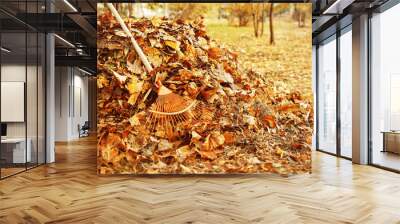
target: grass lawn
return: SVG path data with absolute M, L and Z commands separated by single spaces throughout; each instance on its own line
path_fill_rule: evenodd
M 278 16 L 274 18 L 275 45 L 269 45 L 269 26 L 268 19 L 264 25 L 264 35 L 256 39 L 251 22 L 248 27 L 241 27 L 228 25 L 226 20 L 218 20 L 206 21 L 206 28 L 209 35 L 214 39 L 218 40 L 219 43 L 235 51 L 240 52 L 239 57 L 240 64 L 244 68 L 254 70 L 271 77 L 282 85 L 286 85 L 291 91 L 298 90 L 306 97 L 311 99 L 312 95 L 312 71 L 311 22 L 305 27 L 299 28 L 296 21 L 292 20 L 289 16 Z

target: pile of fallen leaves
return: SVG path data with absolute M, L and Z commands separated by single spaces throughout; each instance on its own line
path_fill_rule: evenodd
M 222 47 L 208 36 L 201 20 L 189 22 L 162 18 L 125 19 L 125 22 L 154 68 L 152 72 L 148 73 L 132 46 L 130 40 L 110 13 L 106 11 L 98 16 L 98 57 L 97 61 L 98 73 L 97 79 L 98 91 L 98 173 L 103 174 L 122 174 L 221 173 L 253 173 L 270 172 L 284 175 L 311 171 L 311 142 L 313 119 L 311 102 L 302 98 L 301 92 L 291 92 L 267 77 L 250 70 L 242 70 L 237 63 L 239 54 Z M 163 130 L 153 129 L 148 119 L 150 106 L 155 102 L 157 95 L 154 83 L 156 77 L 170 90 L 188 100 L 197 100 L 203 104 L 211 116 L 198 120 L 190 120 L 174 127 L 174 136 L 167 135 Z

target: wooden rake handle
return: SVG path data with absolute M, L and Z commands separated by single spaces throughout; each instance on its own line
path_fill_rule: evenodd
M 154 70 L 153 69 L 146 56 L 139 45 L 138 44 L 130 31 L 123 20 L 118 12 L 115 8 L 112 3 L 106 3 L 107 6 L 110 10 L 114 16 L 120 24 L 125 33 L 129 36 L 133 45 L 135 50 L 139 56 L 139 57 L 144 65 L 148 73 L 149 73 Z

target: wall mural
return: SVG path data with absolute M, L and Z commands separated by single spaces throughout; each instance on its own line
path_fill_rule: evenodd
M 108 4 L 98 3 L 97 69 L 98 104 L 98 173 L 102 175 L 113 174 L 187 174 L 230 173 L 277 173 L 283 175 L 311 172 L 311 148 L 313 128 L 313 108 L 311 72 L 311 4 L 303 3 L 252 3 L 207 4 L 163 3 L 130 3 Z

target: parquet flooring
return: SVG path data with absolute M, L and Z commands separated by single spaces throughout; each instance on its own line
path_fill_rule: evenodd
M 313 173 L 284 178 L 276 175 L 267 175 L 169 176 L 127 176 L 97 177 L 96 172 L 96 138 L 86 138 L 80 141 L 57 145 L 57 163 L 40 167 L 7 179 L 0 181 L 0 223 L 155 223 L 308 223 L 400 223 L 400 175 L 368 166 L 352 165 L 350 161 L 339 159 L 329 155 L 314 152 Z

